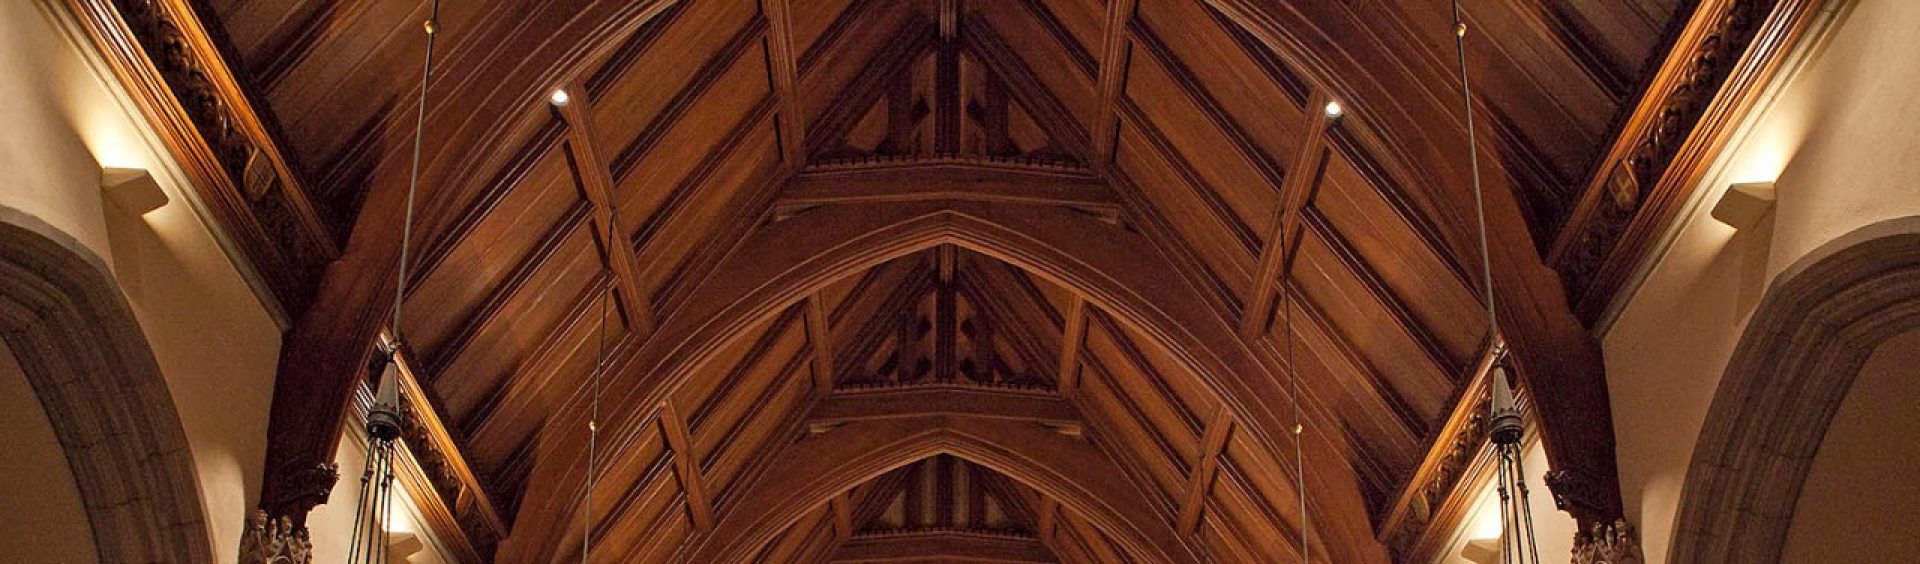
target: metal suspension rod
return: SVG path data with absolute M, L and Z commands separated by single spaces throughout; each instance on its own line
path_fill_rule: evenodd
M 414 217 L 415 200 L 419 182 L 421 157 L 428 96 L 433 65 L 433 54 L 437 31 L 439 0 L 431 0 L 429 17 L 424 24 L 426 39 L 421 85 L 417 108 L 411 167 L 405 207 L 400 255 L 397 267 L 396 284 L 391 325 L 396 352 L 400 344 L 402 311 L 407 281 L 407 270 Z
M 1288 269 L 1283 265 L 1280 284 L 1283 316 L 1285 327 L 1285 353 L 1291 391 L 1290 395 L 1294 426 L 1293 430 L 1296 461 L 1295 482 L 1301 521 L 1300 534 L 1301 559 L 1304 564 L 1311 561 L 1309 539 L 1312 524 L 1308 511 L 1305 480 L 1306 466 L 1303 446 L 1304 434 L 1297 366 L 1294 353 L 1294 340 L 1291 310 L 1292 299 L 1287 286 Z M 1288 247 L 1282 242 L 1283 264 Z
M 1453 0 L 1451 4 L 1453 20 L 1455 25 L 1455 44 L 1459 75 L 1461 82 L 1462 101 L 1469 141 L 1468 148 L 1480 248 L 1484 289 L 1484 300 L 1487 312 L 1490 342 L 1498 340 L 1499 326 L 1492 279 L 1480 166 L 1477 156 L 1478 152 L 1477 136 L 1472 98 L 1472 89 L 1466 64 L 1465 38 L 1467 33 L 1467 27 L 1462 18 L 1462 13 L 1459 0 Z

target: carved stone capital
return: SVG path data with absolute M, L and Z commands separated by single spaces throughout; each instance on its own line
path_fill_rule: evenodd
M 1559 469 L 1546 472 L 1545 481 L 1551 492 L 1557 508 L 1572 515 L 1583 525 L 1590 523 L 1598 524 L 1611 522 L 1619 517 L 1616 509 L 1609 509 L 1613 506 L 1606 502 L 1606 488 L 1589 474 L 1577 469 Z
M 291 519 L 293 524 L 304 529 L 305 517 L 313 507 L 326 503 L 330 493 L 339 478 L 337 464 L 327 461 L 281 475 L 280 479 L 284 487 L 279 490 L 280 494 L 273 499 L 263 500 L 262 507 L 279 518 Z
M 241 538 L 239 564 L 310 564 L 312 560 L 312 546 L 307 530 L 303 527 L 296 527 L 291 518 L 284 516 L 270 520 L 265 510 L 257 510 L 249 519 Z
M 1572 552 L 1571 564 L 1644 564 L 1645 558 L 1631 526 L 1625 520 L 1617 520 L 1610 524 L 1596 524 L 1590 530 L 1577 535 Z

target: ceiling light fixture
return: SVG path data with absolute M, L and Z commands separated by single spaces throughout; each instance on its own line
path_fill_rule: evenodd
M 390 558 L 392 507 L 395 487 L 393 457 L 405 423 L 398 392 L 403 346 L 401 323 L 414 214 L 414 205 L 418 189 L 422 142 L 431 74 L 433 67 L 433 49 L 437 33 L 438 0 L 433 0 L 424 27 L 426 42 L 412 153 L 411 171 L 407 190 L 391 324 L 391 338 L 383 351 L 386 357 L 375 384 L 374 400 L 366 416 L 365 429 L 367 436 L 366 456 L 347 559 L 348 564 L 385 564 Z
M 1340 102 L 1336 101 L 1328 101 L 1324 107 L 1323 111 L 1326 117 L 1334 119 L 1341 118 L 1344 114 L 1344 108 Z
M 1501 546 L 1503 563 L 1538 564 L 1539 559 L 1521 453 L 1524 424 L 1516 406 L 1503 360 L 1505 350 L 1500 334 L 1487 239 L 1484 199 L 1478 156 L 1472 92 L 1466 61 L 1465 37 L 1468 29 L 1463 19 L 1459 0 L 1452 0 L 1452 7 L 1456 52 L 1463 108 L 1468 136 L 1468 149 L 1480 248 L 1489 339 L 1492 361 L 1488 376 L 1491 381 L 1489 433 L 1498 463 L 1496 475 L 1502 522 Z
M 549 102 L 556 107 L 565 107 L 571 100 L 570 95 L 565 89 L 555 89 L 550 93 Z

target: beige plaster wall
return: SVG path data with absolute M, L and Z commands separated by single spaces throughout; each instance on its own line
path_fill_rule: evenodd
M 0 562 L 42 562 L 52 564 L 78 564 L 98 562 L 90 524 L 63 451 L 52 426 L 34 391 L 12 352 L 5 343 L 0 343 L 0 432 L 0 476 L 0 500 L 5 500 L 6 508 L 0 511 Z
M 1890 218 L 1920 214 L 1920 56 L 1920 3 L 1903 0 L 1837 1 L 1829 34 L 1811 44 L 1805 66 L 1790 74 L 1770 107 L 1763 109 L 1725 159 L 1724 166 L 1701 187 L 1703 205 L 1686 217 L 1674 240 L 1602 336 L 1614 418 L 1623 497 L 1628 518 L 1640 527 L 1649 562 L 1664 562 L 1672 540 L 1673 522 L 1694 446 L 1725 367 L 1764 291 L 1780 271 L 1823 243 L 1859 227 Z M 1777 180 L 1778 201 L 1773 211 L 1757 225 L 1737 231 L 1711 218 L 1708 211 L 1730 183 Z
M 7 131 L 0 138 L 0 205 L 23 211 L 73 236 L 111 267 L 165 376 L 191 448 L 210 528 L 209 541 L 220 561 L 235 561 L 245 513 L 254 505 L 264 454 L 266 421 L 281 331 L 190 205 L 188 194 L 168 158 L 149 148 L 157 146 L 116 85 L 93 58 L 91 45 L 75 33 L 68 15 L 48 1 L 0 1 L 0 100 L 0 121 Z M 131 167 L 149 170 L 170 201 L 165 206 L 138 217 L 101 198 L 100 167 Z
M 1892 338 L 1877 348 L 1861 370 L 1837 413 L 1812 463 L 1788 533 L 1783 563 L 1861 562 L 1911 562 L 1920 556 L 1920 482 L 1912 479 L 1913 462 L 1920 459 L 1920 409 L 1914 409 L 1920 394 L 1920 330 Z

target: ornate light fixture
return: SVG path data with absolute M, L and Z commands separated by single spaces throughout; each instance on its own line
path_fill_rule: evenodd
M 426 40 L 420 95 L 418 101 L 410 177 L 407 192 L 390 330 L 392 338 L 383 348 L 384 362 L 376 381 L 374 400 L 366 416 L 365 429 L 367 437 L 366 456 L 347 560 L 348 564 L 385 564 L 388 560 L 394 484 L 394 454 L 404 426 L 399 394 L 400 356 L 403 346 L 401 323 L 414 214 L 414 207 L 419 181 L 420 159 L 437 27 L 438 0 L 431 0 L 428 19 L 423 24 Z
M 1468 136 L 1468 149 L 1480 248 L 1489 339 L 1493 361 L 1488 375 L 1491 381 L 1491 410 L 1488 428 L 1498 466 L 1496 472 L 1502 528 L 1501 541 L 1502 563 L 1538 564 L 1539 558 L 1521 452 L 1524 424 L 1515 404 L 1504 362 L 1491 270 L 1477 141 L 1472 93 L 1466 62 L 1465 40 L 1468 29 L 1463 19 L 1459 0 L 1453 0 L 1451 4 L 1462 102 Z

